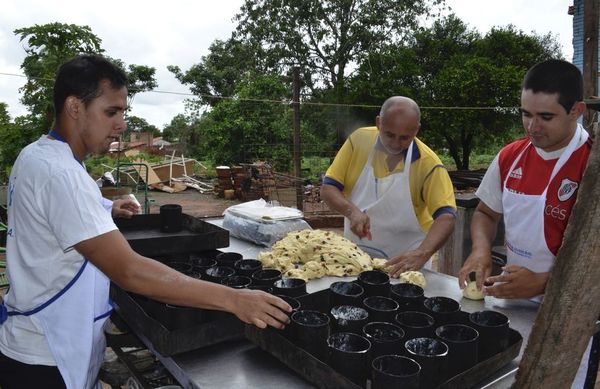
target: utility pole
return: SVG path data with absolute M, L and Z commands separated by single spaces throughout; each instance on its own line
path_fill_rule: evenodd
M 301 175 L 301 163 L 300 130 L 300 71 L 299 67 L 294 67 L 293 70 L 293 151 L 294 175 L 296 178 L 296 201 L 297 209 L 303 211 L 303 195 Z

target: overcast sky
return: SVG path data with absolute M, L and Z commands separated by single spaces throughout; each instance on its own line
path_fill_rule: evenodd
M 20 66 L 25 56 L 21 41 L 13 34 L 14 29 L 55 22 L 89 26 L 94 34 L 100 38 L 107 55 L 120 59 L 127 64 L 145 65 L 155 67 L 159 91 L 189 93 L 188 87 L 182 86 L 167 69 L 167 65 L 177 65 L 184 71 L 207 54 L 209 45 L 216 39 L 227 39 L 234 27 L 232 20 L 243 0 L 194 1 L 182 0 L 167 2 L 127 1 L 104 0 L 100 2 L 31 0 L 3 0 L 0 15 L 0 73 L 23 75 Z M 534 31 L 539 34 L 553 33 L 559 38 L 566 60 L 572 60 L 572 17 L 566 13 L 573 0 L 446 0 L 455 13 L 470 26 L 484 33 L 494 26 L 504 26 L 511 24 L 528 33 Z M 169 123 L 172 117 L 184 111 L 184 95 L 147 92 L 136 95 L 131 114 L 144 118 L 150 123 L 160 128 Z M 23 77 L 0 74 L 0 101 L 8 104 L 9 114 L 13 117 L 26 114 L 26 110 L 19 102 L 19 88 L 26 82 Z

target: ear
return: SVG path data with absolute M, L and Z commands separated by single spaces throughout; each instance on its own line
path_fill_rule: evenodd
M 381 123 L 381 119 L 379 115 L 377 116 L 376 116 L 375 120 L 375 124 L 379 132 L 381 130 L 380 123 Z
M 582 115 L 585 111 L 586 110 L 586 106 L 585 102 L 581 101 L 579 101 L 575 103 L 572 108 L 571 111 L 575 116 L 575 118 L 577 118 Z
M 65 102 L 64 108 L 67 115 L 71 118 L 75 120 L 77 120 L 79 117 L 82 107 L 81 100 L 74 96 L 68 96 Z

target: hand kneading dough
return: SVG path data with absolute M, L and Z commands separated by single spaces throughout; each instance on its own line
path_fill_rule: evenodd
M 424 289 L 426 285 L 426 281 L 422 273 L 418 271 L 408 271 L 400 274 L 399 277 L 400 282 L 405 283 L 409 283 L 417 285 Z
M 467 285 L 463 290 L 463 296 L 466 298 L 473 300 L 480 300 L 484 299 L 484 296 L 483 291 L 478 290 L 476 285 L 476 281 L 470 281 Z

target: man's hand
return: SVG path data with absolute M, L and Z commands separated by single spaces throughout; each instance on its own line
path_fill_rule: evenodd
M 392 278 L 398 278 L 401 273 L 408 271 L 416 271 L 421 269 L 431 256 L 429 253 L 416 249 L 418 250 L 414 250 L 408 251 L 396 257 L 391 259 L 386 266 L 387 270 Z
M 472 272 L 475 272 L 477 289 L 482 290 L 484 283 L 491 273 L 492 267 L 492 261 L 490 252 L 481 253 L 477 252 L 472 252 L 467 259 L 459 272 L 458 277 L 459 286 L 462 290 L 469 281 L 469 277 Z
M 139 212 L 140 207 L 133 201 L 129 199 L 119 199 L 113 201 L 112 208 L 112 217 L 131 218 L 135 214 Z
M 361 238 L 366 237 L 370 240 L 372 239 L 370 229 L 370 218 L 366 213 L 359 210 L 355 210 L 351 212 L 349 219 L 350 221 L 350 227 L 352 231 L 356 235 Z
M 232 312 L 241 320 L 246 323 L 255 325 L 259 328 L 265 328 L 269 326 L 279 329 L 283 329 L 289 322 L 288 314 L 293 310 L 286 302 L 279 298 L 270 294 L 257 290 L 241 289 L 236 291 L 236 297 L 233 305 Z
M 524 267 L 516 265 L 508 265 L 503 268 L 504 274 L 496 276 L 487 277 L 486 284 L 492 285 L 484 288 L 484 294 L 491 296 L 506 299 L 517 299 L 530 298 L 544 293 L 546 285 L 550 276 L 550 272 L 536 273 Z

